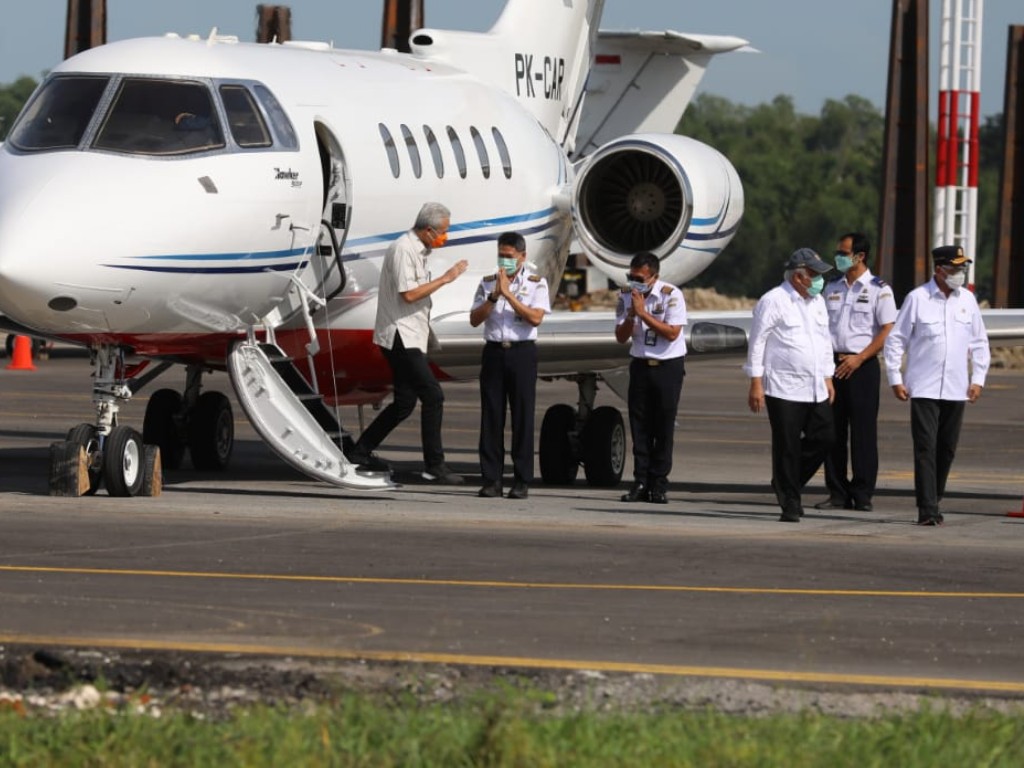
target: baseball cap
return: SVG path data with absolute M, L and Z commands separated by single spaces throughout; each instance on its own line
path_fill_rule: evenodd
M 803 247 L 793 252 L 786 263 L 784 268 L 788 270 L 798 268 L 807 268 L 817 273 L 822 274 L 834 269 L 831 265 L 823 261 L 813 249 L 807 247 Z
M 954 245 L 939 246 L 932 250 L 933 261 L 936 266 L 959 266 L 972 263 L 964 254 L 962 246 Z

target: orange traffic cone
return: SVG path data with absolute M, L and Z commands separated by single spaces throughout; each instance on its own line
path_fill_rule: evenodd
M 1022 502 L 1022 508 L 1020 512 L 1011 511 L 1006 513 L 1006 516 L 1017 518 L 1024 518 L 1024 502 Z
M 31 350 L 32 342 L 29 336 L 19 335 L 15 337 L 11 362 L 5 368 L 9 370 L 37 370 L 33 364 Z

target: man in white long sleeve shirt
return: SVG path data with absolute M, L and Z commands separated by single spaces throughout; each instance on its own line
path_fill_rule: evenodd
M 747 405 L 755 413 L 767 408 L 772 432 L 772 485 L 782 511 L 781 522 L 799 522 L 802 513 L 801 490 L 821 465 L 834 440 L 832 404 L 834 393 L 832 378 L 835 369 L 827 310 L 820 294 L 824 284 L 823 274 L 831 269 L 811 248 L 801 248 L 792 254 L 786 264 L 784 282 L 762 296 L 754 310 L 747 361 L 743 369 L 751 379 Z
M 885 343 L 884 354 L 889 382 L 897 399 L 911 402 L 911 426 L 914 449 L 915 490 L 919 525 L 941 525 L 943 521 L 939 506 L 956 450 L 966 402 L 975 402 L 982 392 L 990 362 L 990 352 L 986 330 L 974 294 L 963 288 L 970 259 L 966 259 L 961 246 L 940 246 L 933 250 L 934 274 L 931 280 L 908 294 L 899 312 L 894 326 Z M 905 374 L 900 371 L 904 352 L 907 357 Z

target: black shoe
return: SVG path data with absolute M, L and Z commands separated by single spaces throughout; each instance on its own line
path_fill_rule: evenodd
M 478 496 L 484 498 L 497 498 L 502 496 L 502 487 L 500 483 L 496 482 L 492 482 L 484 485 L 478 492 Z
M 440 466 L 425 469 L 422 473 L 422 478 L 430 482 L 447 485 L 461 485 L 465 482 L 463 477 L 453 472 L 445 465 L 438 465 Z
M 868 512 L 873 511 L 873 506 L 871 502 L 854 502 L 853 506 L 854 510 L 859 511 L 863 511 Z
M 360 470 L 374 472 L 389 472 L 391 469 L 390 464 L 372 452 L 367 452 L 353 447 L 344 453 L 346 458 Z
M 644 483 L 638 481 L 634 482 L 628 493 L 621 496 L 621 501 L 630 503 L 634 502 L 647 501 L 649 497 L 648 489 Z
M 668 502 L 667 496 L 665 492 L 661 490 L 650 490 L 648 501 L 655 504 L 667 504 Z
M 944 519 L 941 513 L 937 511 L 931 512 L 927 510 L 919 509 L 917 525 L 926 526 L 937 526 L 942 525 Z
M 801 513 L 794 514 L 790 513 L 784 513 L 779 517 L 779 522 L 799 523 L 802 515 Z
M 529 493 L 527 484 L 525 482 L 516 480 L 514 483 L 508 494 L 507 498 L 512 499 L 527 499 Z

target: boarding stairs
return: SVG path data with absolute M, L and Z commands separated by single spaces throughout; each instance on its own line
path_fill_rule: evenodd
M 250 338 L 235 343 L 228 354 L 228 370 L 235 393 L 250 422 L 266 443 L 290 465 L 311 477 L 347 489 L 372 491 L 396 488 L 387 472 L 362 472 L 345 457 L 342 447 L 347 435 L 323 399 L 309 384 L 286 354 L 274 343 L 260 343 Z

